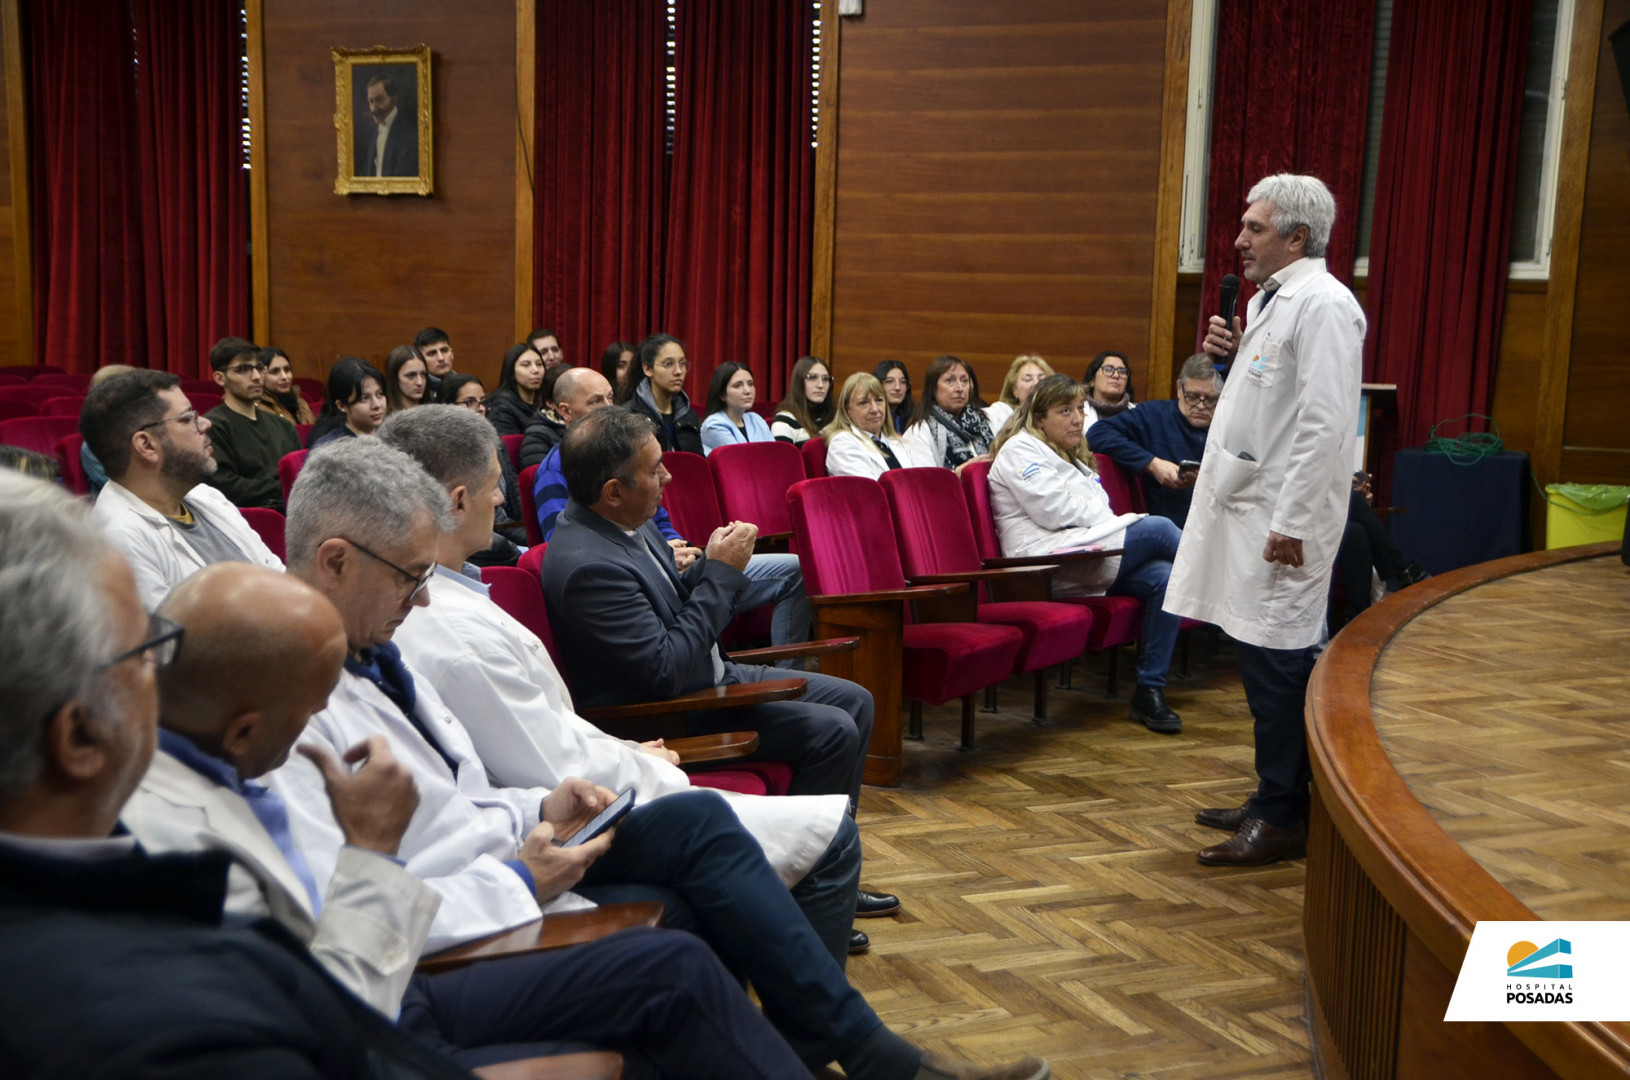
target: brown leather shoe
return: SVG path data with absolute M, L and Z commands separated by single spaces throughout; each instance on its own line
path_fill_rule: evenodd
M 1198 810 L 1195 815 L 1194 821 L 1201 825 L 1235 834 L 1246 819 L 1249 807 L 1249 799 L 1245 803 L 1233 808 L 1209 808 Z
M 1307 830 L 1301 822 L 1293 827 L 1277 827 L 1257 818 L 1246 818 L 1232 838 L 1218 845 L 1201 850 L 1197 857 L 1202 864 L 1226 866 L 1247 866 L 1262 865 L 1289 858 L 1303 858 L 1306 853 Z
M 1050 1065 L 1046 1060 L 1030 1057 L 1005 1065 L 983 1066 L 961 1061 L 931 1051 L 925 1053 L 916 1076 L 916 1080 L 1047 1080 L 1051 1075 Z

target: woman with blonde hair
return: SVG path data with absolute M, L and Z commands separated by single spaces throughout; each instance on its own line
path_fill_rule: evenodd
M 1134 595 L 1145 603 L 1137 667 L 1137 688 L 1131 701 L 1130 718 L 1161 734 L 1181 732 L 1181 719 L 1164 701 L 1163 690 L 1181 619 L 1163 610 L 1164 593 L 1182 532 L 1167 518 L 1114 512 L 1093 467 L 1082 429 L 1085 388 L 1067 375 L 1053 375 L 1039 382 L 996 441 L 989 479 L 990 496 L 1004 557 L 1015 557 L 1062 553 L 1095 547 L 1124 550 L 1120 557 L 1066 562 L 1052 580 L 1055 596 Z
M 911 447 L 898 437 L 890 422 L 889 405 L 884 388 L 874 375 L 862 372 L 850 375 L 837 398 L 837 414 L 823 432 L 827 442 L 826 470 L 830 476 L 858 476 L 875 479 L 890 469 L 926 466 Z
M 984 412 L 992 431 L 1000 433 L 1004 425 L 1018 407 L 1028 396 L 1038 382 L 1056 373 L 1040 355 L 1024 354 L 1015 358 L 1007 373 L 998 400 L 987 407 Z

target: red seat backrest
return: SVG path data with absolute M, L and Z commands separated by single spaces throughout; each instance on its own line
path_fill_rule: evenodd
M 0 443 L 32 451 L 50 457 L 54 457 L 58 443 L 68 435 L 76 434 L 78 430 L 78 417 L 33 416 L 0 421 Z
M 40 408 L 40 415 L 49 416 L 71 416 L 77 418 L 82 410 L 85 396 L 76 394 L 66 394 L 46 400 Z
M 760 533 L 788 533 L 792 528 L 787 506 L 787 493 L 791 487 L 807 478 L 803 458 L 797 447 L 787 442 L 733 444 L 716 448 L 705 460 L 712 474 L 724 520 L 741 520 L 756 525 Z
M 1147 513 L 1147 508 L 1141 484 L 1135 475 L 1106 455 L 1094 454 L 1100 481 L 1108 498 L 1111 508 L 1116 514 L 1133 513 Z
M 38 409 L 47 400 L 65 395 L 62 387 L 48 384 L 44 385 L 33 382 L 21 385 L 0 386 L 0 401 L 25 402 Z
M 59 472 L 66 487 L 75 494 L 86 495 L 90 493 L 88 478 L 84 468 L 81 453 L 84 440 L 82 436 L 76 433 L 66 436 L 58 441 L 55 452 L 59 467 Z
M 310 451 L 306 450 L 297 450 L 283 456 L 278 465 L 278 474 L 284 498 L 286 502 L 300 472 Z
M 889 502 L 903 570 L 906 577 L 981 570 L 982 562 L 957 475 L 949 469 L 916 468 L 886 470 L 879 482 Z
M 186 393 L 190 405 L 202 416 L 222 404 L 224 399 L 220 393 L 195 393 Z
M 282 513 L 270 508 L 250 507 L 240 509 L 241 514 L 270 550 L 281 560 L 286 560 L 285 535 L 286 518 Z
M 529 573 L 538 580 L 541 588 L 542 565 L 547 545 L 541 543 L 530 547 L 522 554 L 517 563 L 517 567 Z
M 296 425 L 297 436 L 301 444 L 304 446 L 316 424 L 300 424 Z
M 904 588 L 906 584 L 883 490 L 876 481 L 858 477 L 832 477 L 800 481 L 786 493 L 806 589 L 810 596 L 825 596 Z
M 510 459 L 513 468 L 520 469 L 520 452 L 524 434 L 513 434 L 500 436 L 502 442 Z
M 827 446 L 825 437 L 816 437 L 805 441 L 800 448 L 803 458 L 807 477 L 812 479 L 828 477 L 826 466 Z
M 534 465 L 521 471 L 517 479 L 523 523 L 528 544 L 536 546 L 543 543 L 544 539 L 538 516 L 534 494 L 536 475 L 540 466 Z
M 222 393 L 222 387 L 212 380 L 202 379 L 182 378 L 179 383 L 183 394 L 190 395 L 195 393 L 214 394 L 218 395 Z
M 489 598 L 503 610 L 534 633 L 544 644 L 558 671 L 564 672 L 555 644 L 545 599 L 539 580 L 532 574 L 517 567 L 500 567 L 483 567 L 481 571 L 482 580 L 489 588 Z
M 4 421 L 26 417 L 32 417 L 40 415 L 39 407 L 30 401 L 14 401 L 0 400 L 0 421 Z
M 979 461 L 969 463 L 962 469 L 960 477 L 968 519 L 974 534 L 981 559 L 1001 558 L 1002 554 L 989 494 L 988 479 L 990 462 Z
M 19 375 L 10 374 L 5 371 L 0 371 L 0 386 L 10 386 L 25 385 L 30 381 L 26 378 Z
M 65 393 L 73 393 L 83 395 L 87 394 L 90 388 L 91 376 L 87 374 L 44 373 L 37 376 L 32 380 L 35 385 L 52 385 L 66 388 Z
M 704 547 L 712 534 L 724 521 L 708 460 L 702 456 L 680 451 L 667 451 L 662 456 L 664 466 L 672 478 L 664 491 L 662 501 L 677 532 L 696 546 Z
M 292 382 L 304 399 L 313 404 L 314 409 L 320 407 L 326 398 L 326 385 L 323 380 L 309 377 L 295 377 Z

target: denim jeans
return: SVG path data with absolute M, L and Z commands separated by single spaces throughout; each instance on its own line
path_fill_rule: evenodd
M 1118 575 L 1107 591 L 1111 595 L 1130 595 L 1144 601 L 1144 616 L 1137 663 L 1137 684 L 1141 687 L 1164 688 L 1181 621 L 1179 617 L 1163 610 L 1163 603 L 1168 580 L 1182 531 L 1169 519 L 1151 515 L 1136 521 L 1126 529 Z
M 737 612 L 743 612 L 771 603 L 776 604 L 772 615 L 771 642 L 774 646 L 809 641 L 812 618 L 812 607 L 804 588 L 799 559 L 795 554 L 753 554 L 744 571 L 750 583 L 738 602 Z M 777 666 L 790 666 L 792 662 L 788 661 Z

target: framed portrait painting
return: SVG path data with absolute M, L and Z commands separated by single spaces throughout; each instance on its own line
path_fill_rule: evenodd
M 425 44 L 408 49 L 391 49 L 381 46 L 368 49 L 332 48 L 336 85 L 337 169 L 335 187 L 336 194 L 433 194 L 431 51 Z

